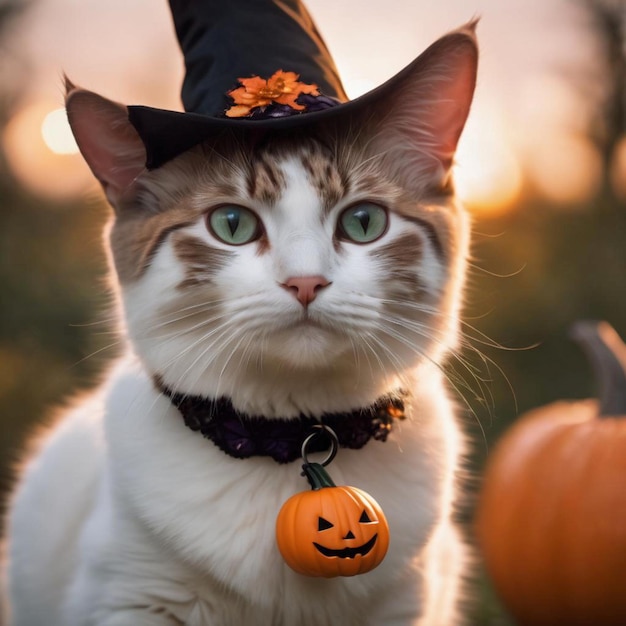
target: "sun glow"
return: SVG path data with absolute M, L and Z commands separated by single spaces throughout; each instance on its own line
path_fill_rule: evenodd
M 529 180 L 537 193 L 557 206 L 568 208 L 581 206 L 592 198 L 599 188 L 602 176 L 602 164 L 600 155 L 588 137 L 587 122 L 587 100 L 571 85 L 552 76 L 537 76 L 522 82 L 520 104 L 522 114 L 527 121 L 519 136 Z
M 613 162 L 611 168 L 611 183 L 616 194 L 622 199 L 626 199 L 626 135 L 619 142 L 616 148 Z
M 522 186 L 522 171 L 512 143 L 508 137 L 501 117 L 496 109 L 478 103 L 474 109 L 459 143 L 456 159 L 455 174 L 456 185 L 459 196 L 470 209 L 478 214 L 496 215 L 506 212 L 519 197 Z
M 598 190 L 601 180 L 602 165 L 599 153 L 586 138 L 574 135 L 556 134 L 533 150 L 533 158 L 526 159 L 532 181 L 542 195 L 557 205 L 570 206 L 577 203 L 583 203 L 591 199 Z
M 60 108 L 52 111 L 45 116 L 41 126 L 41 132 L 44 142 L 49 149 L 56 154 L 77 154 L 79 150 L 68 122 L 65 110 Z
M 41 196 L 57 200 L 63 200 L 78 196 L 94 187 L 94 179 L 79 153 L 70 131 L 63 109 L 56 108 L 47 101 L 31 104 L 18 112 L 9 122 L 5 129 L 2 137 L 8 164 L 15 177 L 31 191 Z

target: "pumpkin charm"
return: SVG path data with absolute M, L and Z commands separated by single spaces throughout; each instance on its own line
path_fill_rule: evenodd
M 578 323 L 573 334 L 588 354 L 601 381 L 601 401 L 558 402 L 535 410 L 520 419 L 500 441 L 487 467 L 477 513 L 477 535 L 487 569 L 496 589 L 520 626 L 584 625 L 623 626 L 626 621 L 626 347 L 608 323 Z
M 304 462 L 303 471 L 311 486 L 311 490 L 296 494 L 286 501 L 279 512 L 276 524 L 276 536 L 278 547 L 285 561 L 292 569 L 301 574 L 317 577 L 351 576 L 367 572 L 379 565 L 387 552 L 389 541 L 389 531 L 386 519 L 379 505 L 369 494 L 355 487 L 335 485 L 321 464 Z

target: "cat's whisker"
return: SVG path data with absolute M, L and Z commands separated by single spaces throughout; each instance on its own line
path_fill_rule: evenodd
M 220 362 L 223 356 L 221 356 L 234 338 L 239 333 L 241 337 L 236 346 L 231 350 L 229 355 L 226 360 L 218 377 L 217 388 L 219 389 L 221 383 L 221 379 L 237 349 L 246 335 L 246 331 L 241 328 L 241 323 L 232 326 L 233 316 L 228 314 L 227 321 L 205 334 L 186 350 L 194 349 L 200 345 L 206 343 L 210 337 L 217 334 L 214 340 L 206 345 L 189 365 L 180 377 L 182 382 L 188 376 L 189 372 L 195 368 L 206 356 L 208 353 L 212 353 L 212 362 Z M 209 363 L 202 367 L 198 366 L 198 374 L 193 382 L 195 385 L 200 380 L 205 373 L 207 369 L 211 364 Z M 251 342 L 254 326 L 246 330 Z M 231 331 L 226 337 L 223 329 Z M 178 358 L 182 357 L 182 354 L 176 357 Z M 248 312 L 242 311 L 243 315 Z
M 242 372 L 249 371 L 252 358 L 254 354 L 254 350 L 253 349 L 256 338 L 252 333 L 248 333 L 248 339 L 242 350 L 239 369 Z M 259 352 L 256 356 L 256 370 L 261 369 L 262 365 L 262 360 L 261 355 Z
M 126 343 L 124 339 L 119 339 L 111 343 L 101 347 L 90 353 L 85 356 L 72 364 L 72 367 L 76 367 L 100 354 L 104 353 L 115 348 L 121 347 Z
M 230 353 L 225 360 L 219 373 L 217 378 L 216 389 L 219 390 L 222 384 L 222 380 L 237 350 L 246 337 L 239 329 L 235 328 L 230 334 L 221 350 L 221 351 L 225 351 L 226 347 L 235 340 L 238 334 L 241 335 L 232 349 L 231 347 Z
M 472 336 L 465 330 L 459 334 L 459 341 L 463 348 L 476 354 L 488 369 L 490 365 L 495 367 L 506 383 L 516 403 L 514 388 L 506 374 L 496 362 L 481 351 L 475 344 L 477 343 L 495 349 L 513 351 L 528 349 L 535 347 L 521 348 L 512 348 L 495 341 L 471 324 L 462 319 L 458 320 L 453 317 L 452 319 L 464 328 L 472 331 Z M 455 350 L 449 348 L 453 357 L 463 365 L 477 382 L 482 390 L 487 390 L 477 396 L 487 408 L 493 406 L 493 397 L 491 391 L 486 383 L 491 382 L 491 378 L 482 378 L 478 375 L 479 367 L 472 364 Z M 423 313 L 442 314 L 436 308 L 419 303 L 396 301 L 391 301 L 396 305 L 415 310 Z M 403 319 L 400 325 L 412 326 L 415 322 Z M 485 393 L 489 393 L 489 398 L 485 397 Z
M 367 336 L 363 335 L 361 339 L 365 346 L 374 357 L 377 362 L 379 367 L 379 371 L 384 372 L 386 369 L 384 364 L 378 352 L 370 343 L 371 340 L 377 343 L 375 336 L 372 334 L 368 334 Z M 375 375 L 372 369 L 371 374 L 373 378 Z
M 406 308 L 425 313 L 429 313 L 447 317 L 452 320 L 459 323 L 464 328 L 471 330 L 476 336 L 472 336 L 471 340 L 482 344 L 488 347 L 506 351 L 513 351 L 528 350 L 537 347 L 536 344 L 521 348 L 506 346 L 496 341 L 488 336 L 466 320 L 461 318 L 460 320 L 454 315 L 446 314 L 434 306 L 416 302 L 393 300 L 384 300 L 385 303 L 394 306 Z M 465 330 L 463 335 L 470 337 Z
M 356 374 L 357 378 L 361 376 L 361 362 L 357 345 L 353 337 L 349 336 L 349 340 L 350 346 L 353 356 L 356 368 Z M 370 366 L 370 372 L 373 378 L 373 373 Z
M 150 340 L 161 339 L 167 339 L 176 340 L 186 335 L 192 334 L 201 329 L 211 325 L 220 320 L 225 319 L 230 319 L 229 313 L 221 311 L 219 315 L 213 315 L 209 317 L 204 317 L 198 322 L 190 326 L 185 326 L 182 328 L 178 329 L 176 333 L 165 333 L 162 335 L 156 335 L 154 331 L 162 330 L 179 322 L 186 320 L 190 317 L 195 317 L 198 313 L 191 316 L 183 316 L 179 318 L 170 320 L 157 324 L 152 325 L 144 331 L 143 337 Z
M 505 382 L 511 394 L 514 404 L 516 412 L 517 410 L 517 397 L 512 383 L 506 373 L 497 362 L 469 342 L 463 342 L 465 349 L 470 351 L 479 358 L 489 373 L 490 371 L 490 367 L 494 367 Z M 483 381 L 484 386 L 489 389 L 488 383 L 491 382 L 491 377 L 482 379 L 477 377 L 477 380 Z M 495 406 L 495 400 L 490 390 L 489 393 L 491 399 L 487 408 Z M 459 356 L 456 351 L 452 351 L 452 356 L 458 360 Z M 493 417 L 490 411 L 490 417 Z
M 390 347 L 383 342 L 380 337 L 379 337 L 374 334 L 370 336 L 383 351 L 394 369 L 394 374 L 397 376 L 402 376 L 407 369 L 407 363 L 403 363 Z M 421 351 L 415 346 L 406 341 L 406 339 L 399 334 L 394 332 L 380 325 L 377 328 L 378 333 L 390 336 L 406 345 L 414 353 L 421 357 L 422 355 Z
M 237 321 L 237 315 L 243 313 L 245 316 L 249 310 L 240 306 L 247 302 L 239 303 L 240 310 L 229 311 L 222 308 L 213 302 L 180 309 L 180 312 L 191 309 L 197 309 L 185 315 L 178 315 L 179 310 L 166 314 L 162 314 L 162 321 L 157 324 L 152 324 L 144 333 L 152 339 L 158 338 L 151 334 L 154 330 L 176 324 L 194 317 L 201 317 L 199 322 L 191 326 L 187 326 L 180 331 L 181 333 L 190 334 L 221 319 L 231 319 L 235 324 Z M 183 335 L 172 335 L 176 338 Z M 212 315 L 207 317 L 207 313 L 213 313 Z M 168 318 L 164 315 L 170 315 L 173 317 Z M 169 337 L 169 334 L 163 338 Z M 217 312 L 220 314 L 213 314 Z
M 161 312 L 154 316 L 155 320 L 161 323 L 167 324 L 180 319 L 189 319 L 196 315 L 202 315 L 215 309 L 220 310 L 220 303 L 210 302 L 190 306 L 178 307 L 171 311 Z
M 425 352 L 420 350 L 415 346 L 409 342 L 405 341 L 405 345 L 408 349 L 413 351 L 418 358 L 426 360 L 436 367 L 444 376 L 462 399 L 467 408 L 476 419 L 482 429 L 482 425 L 473 407 L 463 392 L 464 389 L 474 392 L 475 391 L 467 387 L 467 382 L 463 379 L 453 375 L 440 363 L 435 360 Z M 397 340 L 404 340 L 404 338 L 386 327 L 380 327 L 380 332 L 391 336 Z
M 171 310 L 162 310 L 153 315 L 155 321 L 159 321 L 163 320 L 166 323 L 174 316 L 180 315 L 182 320 L 198 314 L 202 314 L 208 311 L 221 308 L 223 304 L 229 302 L 225 299 L 221 299 L 197 303 L 192 305 L 178 306 Z
M 202 144 L 200 148 L 207 158 L 216 158 L 226 165 L 228 173 L 236 178 L 242 175 L 242 169 L 234 159 L 229 158 L 224 154 L 215 149 L 214 147 L 208 144 Z M 240 154 L 245 158 L 245 150 L 243 150 L 243 146 L 241 146 Z M 201 171 L 206 177 L 206 172 L 202 170 Z
M 174 366 L 188 354 L 196 350 L 201 345 L 205 346 L 198 356 L 191 362 L 180 376 L 179 384 L 175 385 L 176 389 L 184 387 L 185 377 L 204 356 L 213 349 L 222 336 L 222 331 L 230 327 L 229 321 L 227 320 L 203 335 L 194 342 L 185 347 L 182 351 L 176 353 L 166 364 L 167 369 Z M 211 342 L 207 343 L 207 340 L 214 335 L 218 336 Z M 216 357 L 216 359 L 220 351 L 217 351 Z
M 472 394 L 472 396 L 483 401 L 483 404 L 488 407 L 493 404 L 493 398 L 485 383 L 489 382 L 478 375 L 477 368 L 458 352 L 449 348 L 449 355 L 462 366 L 464 370 L 468 373 L 478 388 L 472 387 L 465 378 L 459 375 L 454 375 L 444 368 L 442 370 L 445 374 L 447 379 L 454 384 L 456 389 L 464 389 Z M 396 326 L 404 330 L 409 330 L 418 336 L 427 340 L 441 343 L 441 339 L 428 332 L 428 326 L 416 323 L 412 320 L 398 319 L 390 317 L 385 317 L 385 321 L 392 326 Z M 385 327 L 381 330 L 400 341 L 404 341 L 409 349 L 414 344 L 407 342 L 401 333 L 392 330 L 391 327 Z M 413 346 L 417 354 L 422 358 L 428 355 Z M 434 363 L 439 367 L 439 364 L 431 360 Z M 490 399 L 485 395 L 489 393 Z M 483 356 L 478 350 L 479 356 Z
M 119 323 L 119 316 L 116 315 L 111 317 L 105 318 L 98 320 L 94 320 L 90 322 L 78 323 L 70 323 L 68 327 L 75 328 L 90 328 L 100 326 L 117 326 Z
M 365 340 L 365 346 L 361 345 L 361 341 L 357 346 L 357 356 L 359 350 L 365 359 L 367 366 L 369 370 L 370 378 L 373 379 L 375 378 L 375 374 L 373 366 L 369 356 L 367 348 L 370 348 L 370 351 L 372 351 L 370 347 L 367 343 L 367 340 Z

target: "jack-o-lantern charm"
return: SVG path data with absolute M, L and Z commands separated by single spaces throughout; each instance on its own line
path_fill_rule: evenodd
M 286 501 L 279 512 L 276 524 L 276 536 L 279 550 L 287 564 L 298 573 L 315 577 L 351 576 L 368 572 L 380 564 L 386 554 L 389 543 L 389 530 L 386 518 L 377 502 L 366 492 L 352 486 L 336 486 L 321 464 L 304 462 L 303 471 L 311 486 L 311 490 L 296 494 Z

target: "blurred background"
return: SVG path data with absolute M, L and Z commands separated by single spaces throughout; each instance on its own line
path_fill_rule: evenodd
M 308 0 L 308 5 L 334 55 L 350 97 L 355 97 L 391 77 L 437 37 L 476 16 L 482 16 L 478 30 L 482 54 L 476 101 L 458 152 L 457 186 L 474 218 L 474 243 L 470 286 L 465 315 L 466 349 L 462 358 L 451 364 L 451 377 L 465 399 L 464 424 L 474 440 L 472 489 L 479 485 L 480 470 L 495 441 L 520 413 L 556 399 L 595 396 L 595 385 L 583 356 L 568 338 L 568 328 L 575 319 L 608 319 L 622 336 L 626 336 L 626 0 L 447 0 L 437 3 L 408 0 Z M 71 138 L 62 109 L 62 76 L 65 71 L 75 83 L 125 103 L 180 109 L 178 94 L 183 68 L 165 0 L 0 0 L 0 488 L 5 494 L 27 435 L 57 407 L 94 382 L 119 349 L 107 305 L 106 259 L 100 233 L 110 214 Z M 472 587 L 472 625 L 513 624 L 495 598 L 485 575 L 478 573 Z M 470 527 L 471 498 L 464 516 Z

